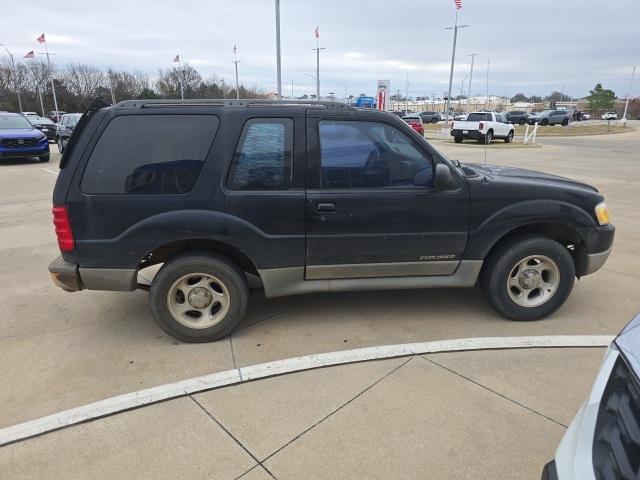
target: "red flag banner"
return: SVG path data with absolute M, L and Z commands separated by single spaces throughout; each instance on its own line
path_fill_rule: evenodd
M 315 37 L 318 38 L 319 38 L 320 34 L 319 36 L 319 27 L 316 27 L 315 32 Z
M 453 0 L 455 1 L 456 9 L 458 9 L 458 10 L 462 8 L 462 0 Z
M 42 35 L 37 38 L 37 41 L 41 44 L 46 43 L 45 36 L 44 32 Z
M 179 55 L 176 55 L 174 59 L 173 58 L 173 62 L 177 62 L 178 63 L 180 62 L 180 58 Z
M 32 51 L 28 52 L 26 55 L 25 54 L 23 58 L 30 59 L 34 58 L 34 51 Z

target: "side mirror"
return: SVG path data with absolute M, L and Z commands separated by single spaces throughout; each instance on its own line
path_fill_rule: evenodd
M 451 189 L 457 185 L 457 183 L 449 167 L 444 164 L 440 163 L 436 165 L 434 185 L 437 190 L 442 191 Z

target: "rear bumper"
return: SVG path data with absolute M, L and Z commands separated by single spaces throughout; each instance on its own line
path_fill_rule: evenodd
M 484 134 L 477 130 L 470 130 L 466 132 L 468 133 L 464 133 L 464 130 L 458 129 L 452 129 L 451 132 L 451 136 L 456 137 L 460 137 L 472 139 L 482 139 L 484 138 Z
M 117 291 L 131 291 L 137 289 L 137 269 L 85 268 L 80 268 L 77 264 L 68 262 L 60 256 L 49 265 L 48 269 L 55 285 L 66 291 L 71 292 L 79 291 L 85 289 L 94 290 Z

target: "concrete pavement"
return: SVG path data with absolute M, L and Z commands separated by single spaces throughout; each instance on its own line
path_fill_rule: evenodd
M 488 150 L 488 163 L 517 165 L 572 177 L 600 187 L 612 208 L 617 229 L 614 252 L 602 271 L 579 281 L 566 305 L 548 320 L 526 323 L 505 321 L 485 304 L 477 288 L 311 295 L 268 300 L 258 291 L 253 292 L 249 311 L 241 329 L 227 340 L 201 345 L 181 344 L 159 330 L 148 313 L 146 293 L 81 292 L 67 295 L 51 284 L 45 266 L 58 254 L 50 218 L 50 198 L 59 156 L 52 154 L 52 164 L 0 162 L 0 280 L 2 385 L 11 387 L 0 389 L 0 428 L 122 393 L 236 367 L 293 356 L 385 344 L 468 337 L 561 334 L 614 334 L 639 310 L 638 263 L 636 248 L 640 239 L 640 209 L 637 192 L 640 185 L 640 133 L 582 138 L 545 138 L 541 149 Z M 525 361 L 512 352 L 445 354 L 413 358 L 397 370 L 397 361 L 376 362 L 291 375 L 179 399 L 56 432 L 0 449 L 0 471 L 19 472 L 14 478 L 42 478 L 47 469 L 69 479 L 103 475 L 107 478 L 125 477 L 133 468 L 151 478 L 156 471 L 178 472 L 169 464 L 175 460 L 186 478 L 235 478 L 255 465 L 246 478 L 269 478 L 264 466 L 278 478 L 348 478 L 347 471 L 363 471 L 363 476 L 414 477 L 429 472 L 429 478 L 470 478 L 457 451 L 467 451 L 478 478 L 535 478 L 543 462 L 551 457 L 565 426 L 586 394 L 602 351 L 559 350 L 554 358 L 548 350 L 532 351 Z M 450 158 L 482 163 L 484 149 L 443 145 L 442 149 Z M 212 464 L 200 456 L 202 447 L 226 454 Z M 488 437 L 483 446 L 463 443 L 470 434 Z M 163 419 L 176 417 L 180 422 L 162 427 Z M 500 426 L 500 410 L 512 428 Z M 520 455 L 516 472 L 507 465 Z M 319 424 L 293 442 L 287 443 L 321 420 Z M 553 392 L 561 393 L 565 401 L 555 402 Z M 503 456 L 513 446 L 517 453 Z M 135 453 L 148 448 L 149 456 Z M 173 445 L 167 451 L 162 438 Z M 78 444 L 88 453 L 79 455 Z

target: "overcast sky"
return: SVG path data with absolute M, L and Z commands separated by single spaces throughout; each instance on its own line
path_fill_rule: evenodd
M 184 0 L 178 1 L 144 0 L 67 0 L 63 1 L 1 0 L 0 43 L 6 43 L 20 62 L 28 50 L 43 51 L 35 39 L 44 32 L 57 64 L 79 62 L 120 69 L 138 69 L 156 76 L 158 68 L 169 67 L 176 53 L 206 76 L 215 74 L 233 82 L 233 44 L 238 44 L 241 82 L 269 91 L 276 90 L 274 0 Z M 571 96 L 584 96 L 598 81 L 621 97 L 626 97 L 633 65 L 640 64 L 640 0 L 464 0 L 458 23 L 471 25 L 459 32 L 454 92 L 459 95 L 461 82 L 469 75 L 470 53 L 478 53 L 473 79 L 472 94 L 485 93 L 487 60 L 491 61 L 489 76 L 489 92 L 498 95 L 523 93 L 544 95 L 563 88 Z M 407 72 L 410 96 L 441 95 L 447 88 L 453 31 L 445 30 L 455 19 L 454 0 L 314 0 L 281 0 L 282 68 L 283 92 L 289 94 L 293 79 L 295 96 L 315 92 L 314 81 L 304 74 L 315 74 L 314 29 L 319 25 L 321 53 L 322 94 L 366 94 L 373 95 L 377 79 L 391 79 L 391 90 L 404 92 Z M 640 95 L 639 80 L 633 93 Z

